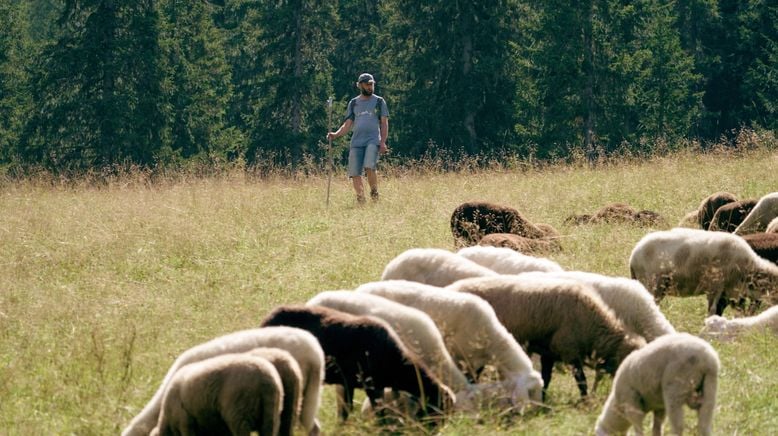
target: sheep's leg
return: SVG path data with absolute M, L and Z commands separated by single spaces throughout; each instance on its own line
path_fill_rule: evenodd
M 684 412 L 683 407 L 685 402 L 683 399 L 679 398 L 677 393 L 671 392 L 674 391 L 666 386 L 665 385 L 663 394 L 665 407 L 665 412 L 669 418 L 671 431 L 673 434 L 680 435 L 683 433 L 684 423 Z
M 546 354 L 542 354 L 540 359 L 541 361 L 541 373 L 544 384 L 542 390 L 542 401 L 545 402 L 548 388 L 549 387 L 553 368 L 555 361 L 554 357 L 550 355 Z
M 578 360 L 573 363 L 573 374 L 578 386 L 582 398 L 585 398 L 587 395 L 587 383 L 584 371 L 582 361 Z
M 701 405 L 698 411 L 698 431 L 701 436 L 710 436 L 712 433 L 712 425 L 718 381 L 716 374 L 705 374 L 702 382 Z
M 348 388 L 343 385 L 335 385 L 336 394 L 337 410 L 341 421 L 346 421 L 353 407 L 353 400 L 354 388 L 350 387 Z
M 652 432 L 653 436 L 662 436 L 662 429 L 665 418 L 665 410 L 655 410 L 653 413 L 653 428 Z
M 728 304 L 728 300 L 722 292 L 708 294 L 708 316 L 717 315 L 722 315 L 724 310 Z

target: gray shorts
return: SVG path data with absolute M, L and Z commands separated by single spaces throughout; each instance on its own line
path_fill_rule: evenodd
M 361 176 L 364 168 L 375 169 L 378 162 L 378 151 L 379 147 L 378 144 L 370 143 L 364 147 L 350 147 L 349 153 L 348 176 L 351 177 Z

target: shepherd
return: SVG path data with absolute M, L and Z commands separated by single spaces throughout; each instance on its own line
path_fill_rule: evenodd
M 327 137 L 329 141 L 345 135 L 353 128 L 349 152 L 348 174 L 352 181 L 358 204 L 365 204 L 365 198 L 362 177 L 363 172 L 367 175 L 371 199 L 376 202 L 379 198 L 376 168 L 380 154 L 384 154 L 388 152 L 387 144 L 389 111 L 385 100 L 374 93 L 375 80 L 370 73 L 361 73 L 355 86 L 360 90 L 360 95 L 350 100 L 347 107 L 344 121 L 336 132 L 328 132 Z

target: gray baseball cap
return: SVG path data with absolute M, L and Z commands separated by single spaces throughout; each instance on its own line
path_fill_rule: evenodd
M 375 83 L 375 81 L 372 75 L 368 73 L 363 73 L 359 75 L 358 83 Z

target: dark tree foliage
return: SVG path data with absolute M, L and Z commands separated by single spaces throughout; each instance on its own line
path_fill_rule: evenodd
M 0 162 L 9 161 L 13 158 L 12 148 L 18 139 L 22 117 L 29 104 L 26 86 L 26 75 L 22 67 L 24 58 L 26 54 L 25 28 L 26 20 L 22 9 L 20 5 L 5 1 L 0 3 Z
M 196 158 L 207 161 L 231 159 L 243 154 L 241 137 L 226 125 L 227 105 L 231 97 L 230 70 L 224 54 L 224 43 L 222 33 L 216 27 L 212 18 L 213 6 L 203 1 L 166 0 L 161 2 L 165 24 L 162 28 L 161 37 L 166 63 L 166 93 L 168 97 L 167 106 L 169 114 L 167 130 L 169 140 L 165 141 L 161 151 L 166 160 L 189 159 Z
M 488 153 L 492 149 L 504 147 L 511 143 L 514 120 L 514 103 L 517 85 L 510 44 L 516 32 L 517 8 L 515 2 L 504 0 L 489 2 L 418 2 L 407 0 L 393 0 L 386 3 L 387 36 L 391 41 L 382 57 L 385 73 L 397 96 L 393 112 L 401 122 L 392 124 L 399 141 L 394 148 L 408 155 L 424 154 L 431 144 L 456 154 Z
M 162 74 L 158 41 L 159 21 L 154 2 L 150 0 L 123 2 L 116 0 L 68 0 L 59 21 L 62 37 L 44 49 L 34 69 L 32 82 L 33 96 L 36 106 L 28 121 L 19 151 L 22 160 L 54 169 L 83 169 L 127 162 L 149 165 L 154 162 L 154 153 L 160 146 L 164 119 L 162 108 Z
M 271 158 L 278 164 L 295 164 L 300 162 L 306 154 L 317 155 L 323 151 L 318 146 L 326 131 L 326 99 L 332 94 L 331 75 L 332 69 L 327 56 L 335 49 L 330 29 L 337 17 L 333 2 L 318 0 L 292 0 L 288 1 L 266 2 L 237 1 L 230 8 L 224 21 L 236 27 L 229 41 L 230 58 L 234 69 L 235 99 L 232 104 L 231 119 L 239 121 L 248 138 L 246 157 L 250 164 L 258 159 Z
M 563 158 L 583 152 L 590 158 L 623 151 L 652 153 L 660 143 L 671 147 L 688 138 L 714 142 L 743 128 L 778 129 L 778 4 L 773 0 L 587 0 L 578 3 L 555 0 L 496 0 L 491 2 L 384 0 L 136 0 L 0 0 L 0 165 L 41 166 L 56 171 L 81 171 L 127 164 L 147 166 L 234 162 L 293 167 L 321 162 L 326 131 L 341 122 L 345 103 L 358 93 L 354 85 L 358 74 L 370 71 L 377 79 L 376 93 L 386 98 L 391 114 L 389 143 L 396 156 L 418 158 L 428 155 L 455 159 L 472 155 Z M 334 96 L 333 122 L 328 122 L 327 100 Z

